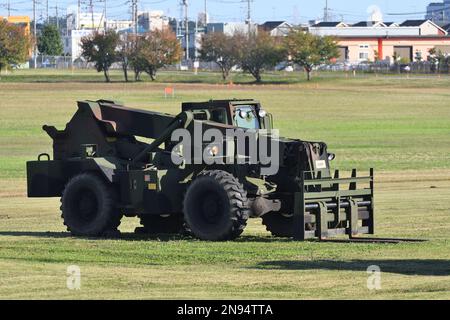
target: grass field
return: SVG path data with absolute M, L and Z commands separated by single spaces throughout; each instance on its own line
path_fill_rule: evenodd
M 273 75 L 269 82 L 283 85 L 216 85 L 186 75 L 187 84 L 182 83 L 170 73 L 163 73 L 158 83 L 121 83 L 104 84 L 98 75 L 86 72 L 77 73 L 75 79 L 58 74 L 21 71 L 2 79 L 0 87 L 0 298 L 66 298 L 174 298 L 321 299 L 328 298 L 361 299 L 450 298 L 450 78 L 409 79 L 398 77 L 331 78 L 317 79 L 311 83 L 281 80 L 286 76 Z M 123 101 L 129 106 L 174 113 L 178 112 L 181 101 L 247 97 L 259 99 L 274 116 L 276 125 L 284 136 L 327 142 L 331 151 L 337 154 L 335 166 L 345 170 L 376 168 L 376 219 L 377 235 L 384 236 L 427 238 L 428 242 L 396 245 L 338 244 L 310 242 L 301 243 L 271 238 L 257 220 L 251 222 L 243 237 L 232 243 L 211 243 L 181 238 L 141 239 L 131 233 L 137 225 L 137 219 L 125 219 L 120 227 L 124 238 L 117 240 L 75 239 L 65 232 L 60 218 L 58 199 L 26 199 L 25 162 L 36 158 L 38 153 L 51 151 L 51 141 L 41 129 L 43 124 L 51 124 L 62 128 L 76 109 L 75 100 L 107 98 Z M 78 265 L 81 269 L 81 290 L 73 291 L 66 288 L 66 270 L 69 265 Z M 381 266 L 382 290 L 368 291 L 366 284 L 368 275 L 366 269 L 371 265 Z M 176 98 L 164 99 L 164 81 L 175 84 Z

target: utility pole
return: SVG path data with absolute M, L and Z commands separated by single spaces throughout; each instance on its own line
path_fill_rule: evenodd
M 247 16 L 248 32 L 248 36 L 252 35 L 251 34 L 251 0 L 247 0 L 248 7 L 247 10 Z
M 8 17 L 12 16 L 11 15 L 11 13 L 10 0 L 8 0 L 7 5 Z
M 37 46 L 36 48 L 37 40 L 36 21 L 36 0 L 33 0 L 33 25 L 34 31 L 33 29 L 34 39 L 34 44 L 33 42 L 34 51 L 33 55 L 34 61 L 34 69 L 38 68 L 37 67 Z
M 58 32 L 59 30 L 59 16 L 58 7 L 58 3 L 56 2 L 55 12 L 56 16 L 56 25 Z
M 185 35 L 186 53 L 186 59 L 188 62 L 189 58 L 189 28 L 188 9 L 188 2 L 187 0 L 183 0 L 185 19 Z
M 95 27 L 94 24 L 95 26 L 94 21 L 94 9 L 93 0 L 90 0 L 89 4 L 91 15 L 92 29 L 96 28 Z
M 328 0 L 326 0 L 326 3 L 324 11 L 324 22 L 328 22 L 329 18 L 329 13 Z
M 132 17 L 133 27 L 133 31 L 134 35 L 137 35 L 138 31 L 138 0 L 132 0 L 131 3 Z
M 206 27 L 208 23 L 207 3 L 207 0 L 204 0 L 204 16 L 205 22 L 204 20 L 205 26 Z
M 107 30 L 107 0 L 104 0 L 104 15 L 103 13 L 104 19 L 104 29 L 106 33 Z

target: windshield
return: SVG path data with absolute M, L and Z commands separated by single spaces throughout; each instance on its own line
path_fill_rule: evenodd
M 241 128 L 250 129 L 260 129 L 259 120 L 255 112 L 255 110 L 253 106 L 238 106 L 235 110 L 235 118 L 236 126 Z

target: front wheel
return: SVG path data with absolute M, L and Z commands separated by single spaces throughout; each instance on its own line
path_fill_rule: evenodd
M 76 176 L 71 179 L 66 186 L 61 199 L 62 218 L 64 219 L 64 223 L 72 234 L 78 236 L 101 236 L 116 233 L 122 216 L 116 207 L 116 199 L 115 190 L 102 179 L 94 174 L 85 173 Z
M 233 240 L 240 236 L 245 229 L 249 215 L 249 209 L 246 191 L 244 189 L 242 184 L 234 176 L 227 172 L 219 170 L 207 171 L 198 176 L 187 190 L 184 202 L 184 214 L 188 229 L 197 237 L 203 240 L 218 241 Z

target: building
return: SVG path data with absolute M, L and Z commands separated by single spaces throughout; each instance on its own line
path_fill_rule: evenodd
M 268 21 L 261 25 L 257 28 L 261 31 L 268 32 L 271 36 L 276 37 L 280 37 L 285 36 L 293 29 L 293 25 L 292 25 L 287 22 L 283 21 Z
M 30 17 L 26 16 L 14 16 L 4 17 L 0 16 L 0 20 L 5 20 L 10 23 L 16 25 L 23 27 L 23 29 L 26 35 L 30 35 L 31 30 L 30 27 Z
M 214 32 L 220 32 L 228 35 L 232 35 L 238 32 L 245 33 L 243 34 L 248 34 L 249 30 L 250 29 L 250 32 L 255 33 L 258 31 L 258 25 L 252 23 L 250 27 L 249 29 L 249 27 L 247 23 L 243 22 L 228 22 L 224 23 L 208 23 L 206 30 L 207 33 Z
M 314 28 L 341 28 L 350 26 L 343 22 L 318 22 L 314 24 L 312 24 L 313 29 Z
M 139 12 L 138 15 L 138 24 L 144 31 L 145 32 L 157 30 L 162 30 L 168 27 L 169 25 L 169 18 L 165 16 L 163 11 L 149 11 L 147 12 Z
M 80 30 L 70 30 L 69 32 L 69 36 L 67 36 L 63 38 L 64 50 L 64 54 L 67 55 L 71 56 L 72 60 L 73 61 L 74 61 L 80 58 L 82 53 L 81 44 L 81 39 L 84 37 L 92 35 L 95 31 L 96 30 L 88 29 L 84 29 Z
M 0 21 L 3 20 L 7 21 L 9 23 L 22 27 L 25 34 L 29 36 L 31 34 L 30 21 L 30 17 L 26 16 L 14 16 L 4 17 L 0 16 Z M 29 68 L 29 62 L 27 62 L 18 67 L 23 68 Z M 32 55 L 32 51 L 30 48 L 29 54 L 30 58 Z
M 436 2 L 430 3 L 427 7 L 427 13 L 425 17 L 425 19 L 430 20 L 440 25 L 444 25 L 450 22 L 450 0 L 443 0 L 443 2 Z
M 423 61 L 429 57 L 429 50 L 433 48 L 438 48 L 445 53 L 450 53 L 450 39 L 448 32 L 430 20 L 408 20 L 400 24 L 379 22 L 375 23 L 370 22 L 366 23 L 362 22 L 352 25 L 340 23 L 336 23 L 316 24 L 309 28 L 310 33 L 322 36 L 334 36 L 339 44 L 340 56 L 338 60 L 343 62 L 358 63 L 366 61 L 374 61 L 377 59 L 389 62 L 393 62 L 394 55 L 401 58 L 405 61 L 412 61 L 420 57 Z
M 109 30 L 113 30 L 117 32 L 121 32 L 122 31 L 131 29 L 133 25 L 133 21 L 129 20 L 108 20 L 106 21 L 107 25 L 107 29 Z
M 78 14 L 78 12 L 73 12 L 67 15 L 67 31 L 73 30 L 96 29 L 104 29 L 105 21 L 103 13 L 90 13 L 82 12 Z

